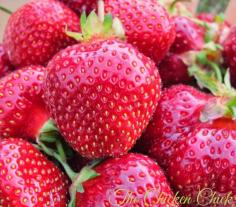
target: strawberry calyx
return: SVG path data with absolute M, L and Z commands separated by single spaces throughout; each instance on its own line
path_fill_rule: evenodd
M 192 18 L 193 21 L 197 24 L 205 29 L 205 33 L 204 38 L 206 43 L 213 41 L 222 43 L 229 33 L 230 30 L 229 27 L 223 26 L 226 24 L 225 21 L 225 16 L 223 13 L 219 13 L 221 14 L 215 16 L 213 22 L 207 22 L 196 18 Z
M 84 192 L 83 183 L 100 175 L 93 169 L 93 168 L 101 162 L 101 160 L 97 160 L 93 161 L 90 165 L 85 166 L 80 172 L 77 172 L 73 171 L 67 162 L 67 153 L 68 155 L 67 147 L 66 143 L 63 143 L 60 133 L 58 129 L 52 120 L 48 120 L 44 125 L 40 131 L 40 133 L 36 141 L 37 141 L 37 148 L 60 163 L 63 168 L 70 179 L 72 183 L 69 189 L 70 197 L 70 202 L 67 207 L 75 207 L 76 201 L 76 194 L 77 192 L 82 193 Z M 55 148 L 51 147 L 53 144 L 56 146 Z
M 201 68 L 197 65 L 192 65 L 194 66 L 189 67 L 189 74 L 195 77 L 199 86 L 201 89 L 205 88 L 209 90 L 214 96 L 203 109 L 200 116 L 200 120 L 203 122 L 211 121 L 223 117 L 227 118 L 236 119 L 236 90 L 231 86 L 229 70 L 228 69 L 223 77 L 219 68 L 217 64 L 209 62 L 213 64 L 216 70 L 208 70 Z
M 81 29 L 81 33 L 72 32 L 67 30 L 67 27 L 66 29 L 66 33 L 69 37 L 73 38 L 78 41 L 85 42 L 95 38 L 110 38 L 114 37 L 122 39 L 125 39 L 125 32 L 124 30 L 121 22 L 117 17 L 113 18 L 111 14 L 109 14 L 109 13 L 105 15 L 104 6 L 104 1 L 100 0 L 98 2 L 98 15 L 93 11 L 87 16 L 86 16 L 85 12 L 83 12 L 80 19 Z

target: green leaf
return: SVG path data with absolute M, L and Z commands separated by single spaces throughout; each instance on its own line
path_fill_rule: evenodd
M 112 28 L 113 21 L 112 16 L 110 13 L 106 15 L 104 19 L 103 27 L 104 33 L 108 33 Z
M 227 88 L 231 90 L 232 89 L 230 77 L 230 73 L 229 69 L 228 69 L 225 74 L 224 79 L 224 84 L 225 84 Z
M 83 35 L 80 33 L 73 32 L 67 31 L 66 30 L 66 35 L 67 35 L 72 38 L 73 38 L 78 41 L 82 41 L 83 39 Z
M 83 12 L 82 13 L 80 18 L 80 22 L 81 28 L 82 33 L 84 33 L 84 30 L 86 26 L 87 18 L 85 11 Z

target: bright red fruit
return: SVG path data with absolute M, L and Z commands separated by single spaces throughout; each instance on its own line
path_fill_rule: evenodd
M 2 44 L 0 44 L 0 78 L 2 77 L 12 70 L 13 70 L 13 67 L 8 59 L 6 54 L 3 48 Z
M 145 156 L 137 154 L 129 154 L 119 158 L 109 159 L 94 169 L 99 175 L 99 176 L 83 183 L 84 193 L 77 193 L 76 203 L 76 207 L 84 207 L 117 206 L 121 205 L 125 207 L 135 206 L 144 207 L 149 206 L 156 207 L 160 207 L 171 206 L 169 207 L 179 206 L 175 200 L 173 194 L 166 178 L 160 167 L 153 161 L 149 158 Z M 158 200 L 159 194 L 163 194 L 170 200 L 165 202 Z M 135 202 L 125 198 L 129 194 Z
M 94 158 L 110 156 L 117 156 L 125 153 L 132 147 L 147 125 L 156 108 L 160 93 L 160 80 L 158 72 L 153 61 L 139 52 L 131 45 L 121 41 L 113 39 L 101 40 L 94 39 L 90 41 L 72 46 L 65 49 L 58 53 L 49 63 L 47 68 L 48 72 L 44 87 L 45 95 L 45 99 L 50 112 L 58 127 L 69 144 L 78 152 L 82 155 L 89 158 Z
M 45 70 L 45 68 L 41 66 L 30 66 L 18 70 L 13 72 L 6 76 L 0 79 L 0 138 L 5 137 L 5 138 L 10 137 L 35 138 L 38 134 L 40 129 L 44 123 L 48 118 L 48 112 L 46 111 L 42 97 L 42 86 Z
M 162 59 L 163 59 L 173 42 L 175 37 L 175 30 L 174 23 L 169 16 L 166 10 L 159 4 L 157 0 L 147 0 L 143 1 L 137 0 L 115 0 L 111 1 L 109 0 L 105 0 L 105 10 L 113 15 L 118 17 L 122 22 L 124 26 L 126 36 L 128 42 L 134 45 L 142 52 L 147 56 L 150 57 L 157 63 Z
M 157 109 L 142 138 L 142 142 L 143 142 L 149 145 L 149 155 L 157 160 L 160 165 L 165 166 L 167 164 L 169 157 L 172 153 L 173 148 L 173 144 L 184 134 L 189 132 L 194 128 L 196 124 L 200 123 L 200 118 L 199 120 L 200 113 L 203 108 L 212 96 L 203 93 L 192 87 L 185 85 L 177 85 L 165 90 L 164 91 L 159 102 Z
M 31 144 L 19 138 L 0 139 L 0 170 L 1 174 L 0 179 L 0 206 L 35 207 L 51 206 L 56 207 L 67 207 L 67 189 L 68 181 L 65 175 L 39 151 Z
M 226 64 L 229 66 L 231 75 L 231 81 L 234 86 L 236 86 L 236 27 L 232 27 L 230 33 L 226 39 L 224 43 L 224 51 L 223 53 Z
M 98 0 L 59 0 L 63 2 L 67 5 L 67 6 L 77 13 L 77 15 L 79 15 L 80 16 L 83 11 L 87 11 L 86 12 L 88 15 L 93 9 L 97 8 L 97 4 Z
M 175 20 L 176 36 L 174 43 L 171 47 L 170 51 L 159 65 L 159 69 L 163 84 L 166 87 L 176 84 L 183 83 L 181 84 L 186 84 L 192 81 L 192 79 L 188 73 L 188 67 L 183 59 L 186 53 L 201 50 L 204 44 L 204 34 L 203 29 L 189 18 L 181 16 L 176 16 L 172 18 Z
M 213 204 L 209 205 L 209 197 L 211 193 L 216 192 L 215 197 L 221 197 L 229 195 L 233 198 L 229 203 L 222 203 L 226 201 L 224 199 L 218 206 L 225 206 L 230 207 L 236 205 L 236 156 L 235 152 L 236 146 L 236 122 L 229 119 L 224 119 L 222 120 L 218 120 L 216 124 L 215 123 L 206 125 L 204 124 L 198 126 L 176 143 L 170 159 L 170 163 L 167 169 L 167 174 L 176 190 L 180 191 L 182 195 L 190 195 L 195 202 L 207 206 L 213 206 Z M 208 199 L 202 200 L 204 196 L 203 191 L 207 195 Z M 199 197 L 199 190 L 202 190 L 202 192 Z
M 168 53 L 165 57 L 161 62 L 158 67 L 160 75 L 161 76 L 164 87 L 168 87 L 172 85 L 180 83 L 184 84 L 188 84 L 192 82 L 193 82 L 192 77 L 189 76 L 188 71 L 188 67 L 183 61 L 180 55 L 172 53 Z
M 76 14 L 60 2 L 53 0 L 34 0 L 24 5 L 14 13 L 10 17 L 5 30 L 3 42 L 6 52 L 11 62 L 16 66 L 26 66 L 34 64 L 38 64 L 45 65 L 50 60 L 53 55 L 61 49 L 75 42 L 64 33 L 67 26 L 70 31 L 79 31 L 79 19 Z
M 193 50 L 201 50 L 204 44 L 204 32 L 201 26 L 200 26 L 191 20 L 190 18 L 181 16 L 175 16 L 174 19 L 176 31 L 176 37 L 174 42 L 172 46 L 171 47 L 170 51 L 176 54 L 180 54 Z

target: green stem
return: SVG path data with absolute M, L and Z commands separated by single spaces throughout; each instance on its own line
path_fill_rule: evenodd
M 76 194 L 77 192 L 82 193 L 84 193 L 84 189 L 82 184 L 88 180 L 92 179 L 100 175 L 96 172 L 96 171 L 92 169 L 95 165 L 99 164 L 96 162 L 95 163 L 89 166 L 84 167 L 74 180 L 74 181 L 70 187 L 70 189 L 69 190 L 71 199 L 69 204 L 68 207 L 73 207 L 75 206 L 76 198 Z
M 70 179 L 73 180 L 76 178 L 77 174 L 77 173 L 73 171 L 67 163 L 62 159 L 60 155 L 56 153 L 53 149 L 51 149 L 44 144 L 39 140 L 37 140 L 37 144 L 39 145 L 43 152 L 59 161 L 60 163 L 63 167 Z
M 56 142 L 56 147 L 59 154 L 62 159 L 62 160 L 66 161 L 66 155 L 63 147 L 61 142 L 58 140 Z
M 1 6 L 0 5 L 0 10 L 6 13 L 11 15 L 13 12 L 8 9 Z

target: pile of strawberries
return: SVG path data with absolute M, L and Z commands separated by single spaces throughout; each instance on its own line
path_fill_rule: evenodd
M 191 15 L 181 2 L 164 0 L 32 0 L 10 15 L 4 34 L 3 42 L 0 46 L 0 206 L 5 207 L 164 207 L 190 206 L 231 207 L 236 206 L 236 120 L 236 76 L 236 27 L 231 26 L 221 15 L 201 14 L 197 16 Z

